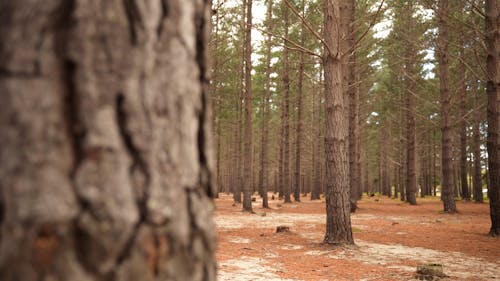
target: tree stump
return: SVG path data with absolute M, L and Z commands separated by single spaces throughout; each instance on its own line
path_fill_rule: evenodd
M 418 265 L 417 268 L 416 274 L 416 278 L 420 280 L 438 280 L 442 278 L 448 277 L 443 271 L 443 265 L 439 264 L 435 264 L 429 263 L 431 264 L 426 264 Z
M 276 229 L 276 233 L 279 233 L 290 232 L 290 228 L 287 226 L 278 226 Z
M 357 209 L 357 205 L 356 201 L 351 200 L 350 203 L 351 203 L 350 206 L 350 211 L 351 213 L 355 213 L 356 209 Z

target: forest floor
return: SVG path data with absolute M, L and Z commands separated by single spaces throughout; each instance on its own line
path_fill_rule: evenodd
M 398 200 L 384 197 L 365 197 L 358 204 L 359 209 L 352 216 L 352 225 L 356 246 L 338 247 L 322 244 L 325 226 L 325 201 L 312 201 L 307 197 L 302 197 L 300 203 L 283 204 L 281 200 L 270 200 L 270 209 L 262 209 L 259 197 L 253 205 L 255 214 L 243 213 L 241 204 L 233 205 L 232 196 L 222 194 L 216 201 L 216 221 L 218 236 L 218 248 L 217 255 L 219 280 L 225 281 L 258 280 L 274 281 L 279 280 L 415 280 L 416 265 L 427 263 L 438 263 L 443 265 L 445 274 L 449 276 L 449 280 L 500 280 L 500 240 L 487 235 L 490 226 L 489 205 L 457 202 L 458 214 L 442 214 L 442 202 L 437 198 L 418 199 L 418 206 L 411 206 Z M 276 227 L 281 225 L 290 226 L 290 232 L 276 233 Z

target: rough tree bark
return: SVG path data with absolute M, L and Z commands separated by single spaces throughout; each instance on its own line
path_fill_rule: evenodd
M 253 172 L 252 131 L 252 88 L 251 71 L 252 67 L 251 58 L 252 49 L 251 44 L 252 14 L 252 0 L 245 0 L 247 1 L 245 37 L 245 115 L 245 135 L 244 158 L 244 171 L 243 194 L 243 210 L 245 211 L 252 212 L 252 205 L 251 198 L 253 187 Z
M 241 156 L 240 158 L 241 152 L 241 111 L 242 106 L 241 101 L 241 97 L 242 95 L 240 90 L 236 95 L 236 105 L 237 115 L 234 133 L 234 143 L 233 160 L 234 166 L 232 167 L 233 171 L 233 186 L 232 184 L 233 199 L 235 203 L 242 203 L 241 192 Z M 243 73 L 243 71 L 240 72 Z
M 246 0 L 242 0 L 241 12 L 240 31 L 242 43 L 241 50 L 241 62 L 239 70 L 239 90 L 237 96 L 236 105 L 237 115 L 235 135 L 235 166 L 236 172 L 234 176 L 235 178 L 235 184 L 233 187 L 233 198 L 235 203 L 242 203 L 242 187 L 243 183 L 242 174 L 242 143 L 241 139 L 242 133 L 242 129 L 241 122 L 242 124 L 243 106 L 242 101 L 244 97 L 244 88 L 245 70 L 246 48 L 246 8 L 247 10 Z
M 437 159 L 437 151 L 438 149 L 435 141 L 437 140 L 436 136 L 437 132 L 437 130 L 433 130 L 433 134 L 432 157 L 433 155 L 432 164 L 432 192 L 433 196 L 437 196 L 437 184 L 438 180 L 437 171 L 438 170 L 437 167 L 438 160 Z
M 269 183 L 268 174 L 268 168 L 269 164 L 268 157 L 268 147 L 269 137 L 268 139 L 269 132 L 270 112 L 270 108 L 269 103 L 271 91 L 271 58 L 272 36 L 271 34 L 272 30 L 272 12 L 273 2 L 272 0 L 268 0 L 267 5 L 267 13 L 266 15 L 267 29 L 269 32 L 266 39 L 266 89 L 264 101 L 264 108 L 263 112 L 264 116 L 261 143 L 261 173 L 259 181 L 259 188 L 262 192 L 263 204 L 263 208 L 269 208 L 268 201 L 268 181 Z
M 442 178 L 441 183 L 442 193 L 441 197 L 443 202 L 444 212 L 450 213 L 454 213 L 457 211 L 454 199 L 453 171 L 452 150 L 451 143 L 452 134 L 450 118 L 451 114 L 451 97 L 449 89 L 449 83 L 448 79 L 449 71 L 448 47 L 449 43 L 448 24 L 448 0 L 439 0 L 438 9 L 438 28 L 439 32 L 438 41 L 438 49 L 439 73 L 441 100 L 441 133 L 442 151 L 441 156 L 442 168 Z
M 467 123 L 466 119 L 467 109 L 467 83 L 466 85 L 467 78 L 466 71 L 461 71 L 461 79 L 462 87 L 460 97 L 460 156 L 460 194 L 462 198 L 466 201 L 470 201 L 470 194 L 468 182 L 467 154 Z M 464 49 L 461 49 L 461 55 L 464 60 L 465 58 Z
M 285 203 L 291 203 L 290 165 L 290 145 L 289 136 L 290 132 L 289 117 L 289 97 L 290 87 L 288 54 L 288 50 L 289 18 L 289 13 L 287 5 L 283 5 L 284 13 L 284 37 L 283 64 L 283 84 L 284 88 L 283 101 L 283 120 L 282 118 L 283 126 L 283 194 Z
M 221 159 L 222 155 L 221 146 L 221 135 L 222 129 L 220 117 L 221 106 L 222 98 L 218 94 L 218 87 L 219 61 L 219 57 L 217 53 L 213 59 L 212 68 L 212 75 L 211 79 L 212 81 L 212 85 L 211 94 L 214 99 L 215 107 L 214 105 L 213 119 L 217 141 L 216 158 L 216 171 L 215 194 L 215 198 L 219 198 L 218 194 L 221 190 L 222 183 L 221 174 Z M 214 27 L 215 25 L 214 31 L 212 35 L 213 39 L 213 49 L 217 51 L 219 47 L 219 28 L 220 16 L 218 12 L 215 15 Z M 218 0 L 215 4 L 215 8 L 219 6 Z
M 304 52 L 300 52 L 299 64 L 297 100 L 296 102 L 297 112 L 296 137 L 295 169 L 294 194 L 294 199 L 296 202 L 300 202 L 301 182 L 301 153 L 302 131 L 302 124 L 303 126 L 302 117 L 302 98 L 303 92 L 304 62 L 305 56 Z M 300 42 L 301 46 L 305 46 L 305 37 L 306 33 L 302 24 L 301 31 L 301 37 Z M 305 16 L 305 2 L 306 1 L 302 0 L 302 15 Z
M 486 31 L 487 61 L 487 85 L 486 89 L 488 100 L 487 116 L 488 122 L 488 135 L 487 139 L 488 159 L 488 168 L 489 181 L 488 196 L 490 200 L 490 213 L 492 225 L 491 224 L 490 235 L 495 236 L 500 236 L 500 165 L 499 161 L 500 153 L 500 139 L 499 135 L 500 127 L 500 94 L 499 90 L 500 78 L 500 33 L 499 29 L 500 20 L 499 9 L 500 4 L 498 0 L 486 0 L 486 4 L 485 8 L 486 14 L 486 23 L 485 27 Z
M 316 124 L 313 131 L 315 135 L 313 143 L 313 166 L 314 170 L 313 177 L 313 186 L 311 192 L 311 200 L 320 200 L 320 195 L 322 191 L 321 184 L 321 157 L 320 153 L 321 149 L 321 101 L 323 94 L 321 93 L 316 97 L 317 105 L 316 107 L 313 100 L 312 108 L 316 110 L 313 114 L 314 123 Z
M 81 281 L 116 280 L 215 280 L 215 263 L 213 257 L 215 241 L 214 226 L 211 217 L 212 197 L 211 171 L 212 165 L 210 126 L 211 121 L 206 61 L 210 11 L 209 1 L 121 1 L 115 0 L 77 1 L 71 0 L 15 1 L 1 0 L 0 7 L 0 90 L 2 97 L 0 108 L 0 184 L 4 212 L 1 222 L 0 260 L 0 279 L 4 281 L 67 280 Z
M 415 147 L 415 104 L 414 100 L 415 88 L 415 80 L 414 58 L 415 56 L 414 27 L 413 13 L 414 7 L 413 1 L 408 1 L 406 9 L 407 25 L 407 35 L 405 61 L 405 79 L 406 101 L 406 125 L 407 127 L 406 142 L 406 201 L 411 205 L 416 205 L 416 194 L 417 190 L 416 185 L 415 164 L 416 166 Z
M 404 94 L 400 92 L 399 96 L 400 106 L 398 114 L 401 122 L 398 129 L 399 141 L 398 151 L 399 149 L 399 155 L 398 159 L 400 164 L 398 168 L 399 188 L 400 197 L 400 201 L 407 201 L 406 190 L 406 171 L 404 167 L 403 168 L 403 163 L 405 163 L 406 156 L 405 149 L 404 126 L 401 124 L 404 124 L 405 116 L 403 108 L 403 104 L 405 104 Z
M 342 1 L 340 8 L 340 25 L 342 36 L 341 47 L 343 56 L 342 60 L 343 74 L 343 90 L 345 98 L 348 100 L 349 128 L 349 138 L 348 148 L 349 168 L 350 190 L 350 196 L 354 212 L 356 204 L 355 203 L 358 199 L 357 192 L 359 188 L 359 175 L 357 169 L 357 163 L 356 159 L 357 155 L 357 134 L 357 113 L 356 109 L 357 105 L 357 93 L 355 83 L 356 78 L 355 71 L 355 54 L 354 50 L 355 38 L 355 30 L 354 26 L 355 16 L 355 0 L 349 0 L 347 1 Z
M 279 145 L 278 166 L 278 190 L 279 194 L 278 195 L 279 199 L 282 199 L 284 194 L 284 188 L 283 184 L 284 180 L 284 176 L 283 172 L 284 168 L 283 158 L 284 152 L 283 154 L 284 148 L 284 138 L 279 138 Z M 284 132 L 284 101 L 285 100 L 281 99 L 280 104 L 280 136 L 283 136 Z
M 326 103 L 326 127 L 325 138 L 326 172 L 326 230 L 324 242 L 330 244 L 354 244 L 351 228 L 350 209 L 350 192 L 348 172 L 348 135 L 349 127 L 348 118 L 347 97 L 343 96 L 342 83 L 342 64 L 339 53 L 340 49 L 339 37 L 340 38 L 339 0 L 324 0 L 324 30 L 325 38 L 324 71 Z
M 473 196 L 474 202 L 479 203 L 483 203 L 482 182 L 482 174 L 481 159 L 481 135 L 480 130 L 481 114 L 479 108 L 479 100 L 477 80 L 476 82 L 474 78 L 471 85 L 472 89 L 472 93 L 474 97 L 474 110 L 473 135 L 473 173 Z

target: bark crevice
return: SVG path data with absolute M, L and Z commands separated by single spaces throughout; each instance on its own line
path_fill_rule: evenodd
M 136 28 L 137 28 L 137 24 L 142 24 L 142 20 L 139 9 L 135 0 L 123 0 L 123 4 L 129 27 L 129 32 L 131 45 L 133 46 L 137 46 L 138 44 L 138 36 Z
M 144 179 L 144 183 L 143 186 L 133 186 L 138 190 L 140 195 L 136 198 L 136 202 L 139 212 L 139 218 L 133 228 L 132 232 L 127 241 L 122 251 L 118 256 L 116 260 L 118 265 L 122 264 L 129 256 L 137 237 L 142 224 L 148 222 L 148 212 L 147 203 L 150 195 L 149 192 L 149 187 L 151 178 L 148 166 L 146 162 L 143 158 L 140 151 L 134 144 L 132 136 L 127 128 L 127 122 L 128 116 L 125 107 L 125 97 L 123 93 L 118 93 L 116 96 L 116 120 L 121 138 L 128 154 L 131 158 L 132 162 L 129 168 L 129 178 L 135 175 L 136 171 L 140 173 Z
M 170 9 L 169 8 L 169 4 L 167 0 L 160 0 L 161 8 L 161 17 L 160 17 L 156 32 L 157 33 L 157 37 L 160 38 L 163 30 L 164 29 L 165 19 L 168 17 Z
M 117 123 L 120 135 L 127 152 L 131 158 L 132 162 L 131 166 L 129 168 L 129 174 L 130 176 L 134 175 L 137 170 L 144 178 L 144 186 L 138 187 L 134 187 L 141 191 L 140 195 L 137 200 L 141 214 L 141 218 L 145 220 L 147 211 L 146 204 L 149 196 L 149 192 L 148 188 L 151 178 L 148 166 L 140 151 L 134 144 L 132 136 L 127 128 L 127 122 L 128 116 L 125 107 L 125 97 L 122 93 L 118 93 L 116 97 L 116 115 Z
M 199 16 L 197 17 L 196 28 L 196 59 L 199 69 L 199 79 L 201 83 L 201 108 L 198 114 L 198 122 L 199 126 L 197 136 L 197 142 L 199 154 L 199 159 L 201 170 L 199 183 L 206 192 L 209 197 L 213 198 L 215 194 L 211 180 L 210 166 L 207 149 L 208 146 L 206 142 L 207 136 L 206 134 L 208 130 L 205 127 L 206 122 L 211 122 L 211 118 L 207 118 L 209 115 L 208 111 L 210 107 L 210 103 L 207 91 L 208 80 L 207 73 L 207 51 L 205 42 L 207 41 L 207 27 L 206 23 L 208 22 L 205 17 L 206 13 L 205 9 L 202 9 Z

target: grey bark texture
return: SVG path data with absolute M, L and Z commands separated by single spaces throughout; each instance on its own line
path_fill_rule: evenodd
M 466 83 L 467 77 L 466 71 L 462 71 L 460 75 L 463 82 L 462 81 L 460 96 L 460 118 L 459 125 L 460 147 L 460 195 L 462 199 L 466 201 L 470 201 L 471 194 L 470 194 L 468 182 L 467 147 L 467 123 L 466 116 L 468 109 L 467 91 L 467 87 Z M 465 57 L 463 48 L 461 51 L 461 56 Z
M 441 139 L 442 147 L 441 158 L 442 181 L 441 181 L 443 208 L 445 213 L 454 213 L 457 211 L 454 199 L 453 170 L 452 144 L 451 117 L 451 96 L 449 88 L 449 57 L 448 59 L 449 34 L 448 17 L 449 13 L 448 0 L 439 0 L 438 17 L 438 28 L 439 32 L 438 41 L 438 50 L 439 72 L 441 100 Z
M 283 194 L 285 203 L 291 203 L 291 197 L 290 158 L 290 138 L 289 140 L 290 133 L 289 112 L 290 94 L 289 61 L 288 45 L 289 27 L 290 24 L 289 19 L 289 14 L 288 7 L 283 5 L 284 9 L 283 13 L 284 21 L 284 41 L 283 43 L 285 47 L 283 51 L 283 88 L 284 86 L 283 95 L 283 120 L 282 118 L 283 126 Z
M 487 147 L 488 153 L 488 174 L 489 178 L 488 197 L 490 200 L 490 212 L 491 222 L 490 235 L 500 237 L 500 155 L 500 90 L 500 26 L 500 0 L 487 0 L 485 3 L 485 14 L 486 12 L 485 26 L 487 53 L 487 61 L 486 68 L 488 77 L 486 91 L 488 99 L 487 113 L 488 127 Z
M 297 84 L 296 109 L 297 107 L 296 132 L 296 141 L 294 181 L 294 187 L 293 189 L 295 202 L 300 202 L 300 194 L 304 187 L 302 186 L 301 177 L 302 172 L 301 163 L 301 147 L 303 139 L 303 122 L 302 118 L 303 106 L 303 94 L 304 68 L 305 56 L 302 51 L 299 55 L 299 60 Z M 300 42 L 301 46 L 305 46 L 305 37 L 306 33 L 302 24 L 300 31 Z M 301 6 L 302 10 L 302 16 L 306 15 L 305 14 L 305 2 L 306 1 L 302 0 Z
M 414 6 L 412 1 L 408 1 L 406 8 L 407 26 L 407 41 L 405 49 L 405 80 L 406 102 L 406 125 L 407 127 L 406 136 L 406 201 L 411 205 L 417 205 L 416 198 L 417 189 L 416 182 L 416 162 L 415 151 L 416 131 L 415 120 L 415 76 L 415 65 L 414 67 L 416 49 L 415 49 L 414 22 L 413 16 Z
M 340 47 L 339 36 L 341 31 L 339 15 L 340 15 L 339 0 L 325 0 L 323 4 L 324 16 L 325 49 L 324 60 L 325 98 L 325 117 L 326 121 L 325 140 L 326 175 L 326 229 L 324 243 L 340 245 L 347 244 L 354 244 L 351 227 L 350 208 L 350 197 L 348 147 L 348 97 L 344 95 L 342 85 L 342 62 L 339 56 Z
M 252 125 L 252 83 L 251 72 L 252 68 L 251 55 L 252 51 L 251 40 L 252 16 L 252 0 L 247 0 L 246 20 L 247 19 L 245 31 L 245 109 L 245 132 L 244 155 L 244 161 L 243 165 L 244 171 L 243 194 L 243 210 L 245 211 L 252 212 L 252 207 L 251 198 L 253 191 L 253 168 Z
M 316 112 L 313 112 L 313 118 L 314 130 L 314 135 L 315 139 L 313 143 L 313 167 L 314 171 L 313 176 L 313 186 L 311 192 L 311 200 L 319 200 L 322 192 L 321 183 L 321 159 L 320 155 L 322 139 L 321 136 L 321 109 L 322 107 L 321 100 L 323 93 L 319 91 L 319 93 L 315 100 L 313 99 L 317 105 L 312 104 L 313 111 L 315 107 Z M 324 71 L 320 71 L 321 74 Z
M 207 43 L 209 32 L 209 1 L 59 0 L 18 1 L 0 0 L 0 177 L 0 197 L 4 208 L 1 220 L 0 255 L 0 281 L 24 280 L 83 281 L 100 280 L 215 280 L 214 244 L 215 232 L 212 220 L 211 147 L 211 107 L 207 93 Z
M 471 86 L 474 99 L 474 111 L 473 134 L 473 196 L 474 202 L 479 203 L 483 203 L 482 182 L 481 152 L 481 143 L 482 145 L 480 127 L 481 119 L 479 105 L 479 95 L 477 87 L 478 87 L 477 82 L 473 81 Z
M 269 159 L 268 150 L 269 134 L 270 112 L 271 81 L 271 56 L 272 38 L 271 34 L 268 34 L 266 40 L 266 86 L 263 108 L 263 118 L 261 142 L 261 172 L 259 180 L 259 190 L 261 191 L 261 195 L 263 199 L 262 208 L 269 208 L 268 199 L 268 188 L 270 180 L 269 179 Z M 273 2 L 272 0 L 268 0 L 267 5 L 266 19 L 267 25 L 267 29 L 270 33 L 272 30 L 272 12 Z
M 356 75 L 355 71 L 356 61 L 354 46 L 355 42 L 355 8 L 356 4 L 354 0 L 343 1 L 339 8 L 340 14 L 342 38 L 341 45 L 343 56 L 342 66 L 343 68 L 343 88 L 344 96 L 348 99 L 349 129 L 349 141 L 348 148 L 349 168 L 350 190 L 350 195 L 353 211 L 357 208 L 355 202 L 359 199 L 359 182 L 360 176 L 356 159 L 357 155 L 358 125 L 357 105 L 358 95 L 356 83 Z

